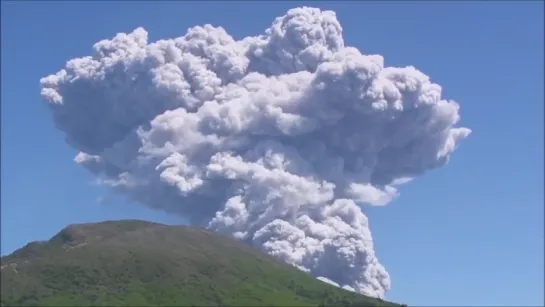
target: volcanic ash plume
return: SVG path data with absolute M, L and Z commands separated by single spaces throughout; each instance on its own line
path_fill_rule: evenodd
M 397 196 L 396 186 L 429 170 L 444 165 L 459 142 L 471 133 L 468 128 L 453 128 L 459 119 L 457 102 L 442 99 L 440 86 L 431 82 L 427 76 L 413 67 L 385 67 L 381 55 L 363 55 L 357 49 L 345 46 L 340 25 L 334 12 L 304 7 L 289 10 L 285 16 L 277 18 L 262 35 L 235 41 L 223 28 L 207 25 L 190 28 L 185 36 L 148 43 L 147 32 L 142 28 L 95 43 L 91 56 L 69 60 L 64 69 L 41 80 L 41 94 L 50 107 L 56 126 L 64 133 L 69 144 L 80 152 L 74 160 L 97 175 L 101 182 L 147 206 L 181 215 L 192 223 L 226 234 L 253 245 L 323 280 L 357 292 L 380 297 L 390 288 L 390 276 L 376 258 L 367 218 L 359 207 L 363 205 L 383 206 Z

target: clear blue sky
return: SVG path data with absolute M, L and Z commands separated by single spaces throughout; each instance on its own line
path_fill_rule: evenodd
M 149 31 L 151 40 L 181 36 L 192 25 L 208 23 L 224 26 L 236 38 L 260 33 L 289 8 L 304 4 L 335 10 L 344 29 L 345 41 L 366 53 L 383 54 L 387 65 L 414 65 L 444 87 L 444 95 L 461 103 L 462 125 L 472 129 L 473 133 L 460 147 L 449 164 L 401 187 L 401 197 L 386 207 L 368 210 L 378 256 L 391 275 L 393 289 L 386 295 L 389 299 L 413 305 L 543 305 L 544 286 L 543 245 L 544 238 L 543 181 L 543 43 L 543 2 L 348 2 L 342 3 L 320 2 L 235 3 L 189 2 L 132 3 L 48 2 L 2 2 L 2 110 L 1 253 L 6 254 L 32 240 L 47 239 L 67 224 L 121 218 L 138 218 L 170 223 L 181 223 L 178 218 L 129 204 L 110 195 L 107 204 L 99 204 L 96 198 L 110 194 L 92 183 L 93 177 L 72 161 L 76 152 L 66 145 L 60 132 L 54 129 L 50 115 L 39 97 L 39 79 L 62 68 L 68 59 L 90 54 L 92 43 L 141 26 Z

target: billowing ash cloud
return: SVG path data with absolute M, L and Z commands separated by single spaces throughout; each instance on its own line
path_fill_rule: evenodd
M 141 28 L 94 44 L 92 56 L 70 60 L 64 69 L 41 80 L 42 96 L 50 107 L 56 126 L 63 131 L 70 145 L 80 152 L 74 160 L 100 177 L 103 183 L 150 207 L 182 215 L 191 222 L 245 241 L 321 279 L 358 292 L 381 297 L 390 287 L 390 276 L 376 258 L 367 218 L 360 208 L 361 204 L 384 205 L 397 196 L 396 185 L 445 164 L 459 142 L 470 134 L 470 129 L 453 127 L 459 121 L 458 104 L 441 98 L 441 87 L 413 67 L 385 67 L 381 55 L 363 55 L 357 49 L 345 46 L 340 25 L 334 12 L 304 7 L 290 10 L 261 35 L 236 41 L 224 29 L 208 25 L 190 28 L 185 36 L 148 43 L 147 32 Z

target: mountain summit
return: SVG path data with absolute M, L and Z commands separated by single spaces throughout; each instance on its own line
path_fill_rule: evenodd
M 172 226 L 136 220 L 125 220 L 96 223 L 70 225 L 46 242 L 33 242 L 1 259 L 1 306 L 67 306 L 109 305 L 154 306 L 160 305 L 179 306 L 353 306 L 400 306 L 395 304 L 341 289 L 320 281 L 241 242 L 203 229 L 183 226 Z

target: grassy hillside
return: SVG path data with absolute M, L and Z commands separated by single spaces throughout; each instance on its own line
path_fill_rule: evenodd
M 34 242 L 1 259 L 1 306 L 59 306 L 63 305 L 146 306 L 168 305 L 173 306 L 239 306 L 243 305 L 260 306 L 398 306 L 391 303 L 363 296 L 325 284 L 242 243 L 201 229 L 179 226 L 171 226 L 133 220 L 74 225 L 68 227 L 46 242 Z

